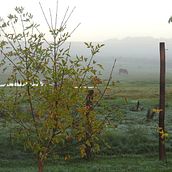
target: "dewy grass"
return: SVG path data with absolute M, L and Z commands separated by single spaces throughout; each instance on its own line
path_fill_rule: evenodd
M 108 96 L 102 101 L 102 105 L 107 108 L 109 108 L 109 113 L 117 127 L 118 128 L 111 128 L 107 127 L 106 132 L 101 138 L 111 146 L 110 150 L 104 144 L 100 144 L 103 148 L 99 156 L 90 161 L 86 161 L 74 158 L 68 161 L 64 161 L 64 159 L 59 159 L 48 162 L 45 163 L 45 172 L 99 172 L 97 171 L 106 172 L 153 172 L 172 172 L 172 154 L 168 153 L 172 151 L 171 138 L 166 141 L 167 157 L 167 162 L 159 162 L 158 157 L 158 134 L 155 129 L 158 125 L 158 114 L 149 122 L 146 121 L 146 115 L 148 108 L 152 108 L 159 102 L 158 95 L 158 85 L 151 83 L 142 84 L 135 82 L 134 84 L 126 83 L 119 83 L 119 88 L 111 86 L 113 93 Z M 23 147 L 18 145 L 16 142 L 10 142 L 9 127 L 4 128 L 0 124 L 0 172 L 37 172 L 37 165 L 29 152 L 23 151 Z M 166 113 L 166 129 L 171 137 L 172 133 L 172 128 L 171 124 L 172 116 L 171 117 L 172 109 L 172 98 L 171 89 L 172 85 L 168 84 L 167 90 Z M 131 111 L 131 107 L 135 106 L 138 100 L 143 107 L 142 111 L 135 112 Z M 120 121 L 116 120 L 116 110 L 120 110 L 122 114 Z M 99 105 L 98 109 L 103 116 L 105 110 Z M 127 97 L 127 103 L 124 98 L 124 97 Z
M 150 155 L 152 156 L 146 155 L 120 155 L 122 156 L 117 156 L 99 157 L 91 161 L 87 161 L 81 160 L 80 161 L 76 160 L 71 160 L 67 162 L 63 163 L 65 162 L 60 161 L 56 163 L 52 163 L 46 164 L 45 171 L 46 172 L 100 172 L 98 171 L 105 172 L 135 172 L 164 172 L 162 171 L 167 172 L 171 170 L 172 170 L 172 162 L 171 157 L 167 162 L 167 163 L 163 162 L 159 162 L 157 158 L 157 155 Z M 7 166 L 11 163 L 9 162 L 6 167 L 0 167 L 0 171 L 3 172 L 37 172 L 36 165 L 29 165 L 25 164 L 25 168 L 24 166 L 19 166 L 21 165 L 17 160 L 15 166 Z

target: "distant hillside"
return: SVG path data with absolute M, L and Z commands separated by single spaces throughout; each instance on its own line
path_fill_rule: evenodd
M 129 37 L 127 38 L 119 40 L 117 39 L 112 39 L 102 42 L 100 42 L 105 44 L 105 46 L 102 50 L 100 54 L 102 56 L 106 56 L 123 57 L 142 58 L 156 58 L 158 55 L 159 57 L 159 41 L 166 42 L 166 46 L 168 49 L 167 55 L 168 54 L 172 55 L 172 39 L 166 39 L 160 38 L 162 39 L 157 39 L 150 37 Z M 83 54 L 87 53 L 87 51 L 86 51 L 83 43 L 81 42 L 72 42 L 72 51 L 75 55 L 76 52 Z
M 123 39 L 119 40 L 117 39 L 113 39 L 107 40 L 103 42 L 99 42 L 100 44 L 102 43 L 106 45 L 101 49 L 100 53 L 96 56 L 96 60 L 104 66 L 104 75 L 106 78 L 109 74 L 114 58 L 118 59 L 116 65 L 115 69 L 114 74 L 119 80 L 118 72 L 120 68 L 124 68 L 128 70 L 129 72 L 129 76 L 136 76 L 137 74 L 137 78 L 141 78 L 139 77 L 143 75 L 146 76 L 150 76 L 151 75 L 157 78 L 160 76 L 158 76 L 159 70 L 159 42 L 165 42 L 166 44 L 167 52 L 166 50 L 167 64 L 167 73 L 171 75 L 172 75 L 172 39 L 157 39 L 150 37 L 130 37 Z M 90 52 L 89 51 L 86 47 L 83 42 L 72 42 L 71 45 L 71 53 L 73 56 L 78 55 L 83 55 L 88 57 L 90 56 Z M 65 46 L 69 45 L 68 41 L 65 45 Z
M 130 37 L 123 39 L 119 40 L 117 39 L 113 39 L 107 40 L 100 43 L 104 43 L 105 45 L 97 56 L 96 59 L 99 63 L 103 64 L 105 68 L 104 75 L 107 76 L 110 71 L 112 64 L 113 59 L 116 58 L 117 60 L 116 68 L 115 69 L 114 74 L 119 80 L 120 78 L 118 75 L 118 70 L 121 68 L 126 68 L 129 72 L 129 76 L 136 77 L 134 78 L 140 79 L 141 76 L 153 78 L 157 80 L 159 79 L 159 42 L 165 42 L 167 51 L 166 50 L 167 68 L 167 75 L 171 75 L 172 73 L 172 39 L 157 39 L 150 37 Z M 88 56 L 89 56 L 89 51 L 87 51 L 84 45 L 84 43 L 80 42 L 72 42 L 72 49 L 71 51 L 73 55 L 78 54 L 82 54 Z M 123 80 L 126 76 L 122 76 Z

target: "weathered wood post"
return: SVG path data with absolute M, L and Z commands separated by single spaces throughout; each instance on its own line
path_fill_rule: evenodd
M 160 92 L 159 109 L 160 109 L 159 116 L 159 160 L 165 160 L 166 158 L 165 143 L 165 139 L 162 134 L 163 132 L 164 134 L 165 124 L 164 126 L 165 114 L 165 44 L 164 42 L 160 42 Z

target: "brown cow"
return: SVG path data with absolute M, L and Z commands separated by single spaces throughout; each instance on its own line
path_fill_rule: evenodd
M 123 74 L 128 75 L 128 71 L 129 70 L 120 68 L 119 71 L 119 75 Z

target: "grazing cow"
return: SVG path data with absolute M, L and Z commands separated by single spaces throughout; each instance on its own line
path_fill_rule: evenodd
M 128 71 L 129 70 L 120 68 L 119 71 L 119 75 L 123 74 L 128 75 Z

